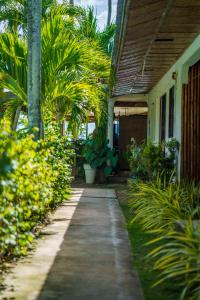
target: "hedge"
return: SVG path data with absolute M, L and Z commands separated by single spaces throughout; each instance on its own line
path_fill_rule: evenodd
M 69 143 L 64 139 L 59 139 L 54 137 L 50 140 L 39 142 L 34 142 L 31 135 L 19 140 L 16 136 L 12 134 L 7 130 L 1 130 L 0 137 L 0 248 L 1 260 L 6 257 L 24 255 L 31 246 L 35 233 L 35 229 L 37 225 L 45 220 L 47 213 L 57 205 L 67 199 L 70 189 L 73 151 L 69 149 Z

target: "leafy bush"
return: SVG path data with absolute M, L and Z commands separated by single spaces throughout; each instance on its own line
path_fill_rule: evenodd
M 115 149 L 110 149 L 108 146 L 108 141 L 106 141 L 101 145 L 99 147 L 99 145 L 91 135 L 85 142 L 83 149 L 83 156 L 88 164 L 93 168 L 102 168 L 105 176 L 109 176 L 112 172 L 115 167 L 116 167 L 118 160 L 118 158 L 115 152 Z
M 133 176 L 144 180 L 153 180 L 159 175 L 166 179 L 170 179 L 175 170 L 175 163 L 176 153 L 178 149 L 178 142 L 174 139 L 170 140 L 172 141 L 162 143 L 157 145 L 153 144 L 150 140 L 147 144 L 139 145 L 133 143 L 129 150 L 129 161 Z
M 34 236 L 34 230 L 37 224 L 44 221 L 45 217 L 49 210 L 59 202 L 63 201 L 68 191 L 69 193 L 71 163 L 68 151 L 64 149 L 64 145 L 58 141 L 53 141 L 38 143 L 34 142 L 31 136 L 18 140 L 5 129 L 0 132 L 0 249 L 1 257 L 16 255 L 24 255 L 30 247 Z
M 69 142 L 66 137 L 57 137 L 53 136 L 43 143 L 43 147 L 47 150 L 49 149 L 50 150 L 50 154 L 48 159 L 48 163 L 49 163 L 52 169 L 52 170 L 57 172 L 57 176 L 54 179 L 53 188 L 54 194 L 53 199 L 54 197 L 54 203 L 58 202 L 58 203 L 63 201 L 67 196 L 68 198 L 70 184 L 72 179 L 71 175 L 72 173 L 72 166 L 74 154 L 74 152 Z

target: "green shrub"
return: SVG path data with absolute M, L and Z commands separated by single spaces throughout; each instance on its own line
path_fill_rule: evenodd
M 170 140 L 172 141 L 162 143 L 157 145 L 153 144 L 150 140 L 147 144 L 138 145 L 135 143 L 130 147 L 129 152 L 129 158 L 128 158 L 133 176 L 133 177 L 147 181 L 148 180 L 154 180 L 159 175 L 168 180 L 170 179 L 173 174 L 175 174 L 175 163 L 176 153 L 178 149 L 178 142 L 174 139 Z
M 43 222 L 47 213 L 59 202 L 63 201 L 69 191 L 71 177 L 71 159 L 69 156 L 73 154 L 65 149 L 65 142 L 52 141 L 37 143 L 33 141 L 31 136 L 18 140 L 5 129 L 0 132 L 0 249 L 1 257 L 26 254 L 28 248 L 30 248 L 34 235 L 34 230 L 38 223 Z
M 129 203 L 131 210 L 133 214 L 133 222 L 136 221 L 142 225 L 144 230 L 148 230 L 161 229 L 165 228 L 167 229 L 174 226 L 176 222 L 187 219 L 191 217 L 195 219 L 200 217 L 200 209 L 199 202 L 200 188 L 195 186 L 194 184 L 178 183 L 171 182 L 169 183 L 163 182 L 159 176 L 156 181 L 148 182 L 138 182 L 134 180 L 129 180 Z
M 70 142 L 68 141 L 66 137 L 57 137 L 53 136 L 43 143 L 43 147 L 46 149 L 50 149 L 50 154 L 48 159 L 48 163 L 49 163 L 52 169 L 52 170 L 57 172 L 57 176 L 55 177 L 53 185 L 54 197 L 54 203 L 58 202 L 58 203 L 68 198 L 70 184 L 71 184 L 72 177 L 71 176 L 72 172 L 72 168 L 74 155 L 74 151 L 71 146 Z

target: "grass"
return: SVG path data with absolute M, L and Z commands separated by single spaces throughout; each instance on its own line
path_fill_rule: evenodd
M 137 269 L 139 275 L 145 298 L 145 300 L 176 300 L 180 297 L 177 295 L 176 288 L 173 284 L 165 283 L 161 285 L 156 287 L 152 287 L 153 283 L 155 283 L 157 273 L 153 269 L 153 262 L 146 261 L 146 256 L 149 251 L 153 249 L 152 246 L 145 246 L 144 244 L 148 242 L 152 236 L 149 234 L 143 232 L 140 225 L 136 224 L 130 225 L 130 220 L 131 216 L 130 216 L 128 204 L 124 200 L 121 204 L 121 207 L 127 222 L 127 227 L 131 244 L 133 255 L 133 260 L 134 268 Z

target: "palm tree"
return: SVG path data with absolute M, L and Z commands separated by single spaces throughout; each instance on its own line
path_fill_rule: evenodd
M 5 24 L 8 30 L 12 32 L 14 31 L 15 32 L 20 30 L 24 30 L 27 26 L 28 3 L 28 0 L 0 0 L 0 23 L 1 23 Z M 44 17 L 46 14 L 49 8 L 56 3 L 56 0 L 42 0 L 42 16 Z
M 77 35 L 77 31 L 70 31 L 71 22 L 69 21 L 68 30 L 66 31 L 67 22 L 63 22 L 62 14 L 55 13 L 53 9 L 48 20 L 43 24 L 42 39 L 43 61 L 42 59 L 43 71 L 43 88 L 47 89 L 42 91 L 45 96 L 43 101 L 44 107 L 49 107 L 58 120 L 61 125 L 61 132 L 63 127 L 62 124 L 64 120 L 70 116 L 68 129 L 72 132 L 74 136 L 77 135 L 77 129 L 80 128 L 81 124 L 86 122 L 88 118 L 88 112 L 93 111 L 98 118 L 99 112 L 99 96 L 101 93 L 99 85 L 101 78 L 109 76 L 109 60 L 98 45 L 96 43 L 89 42 Z
M 28 4 L 28 0 L 0 0 L 0 22 L 1 26 L 6 24 L 6 29 L 12 32 L 14 32 L 18 31 L 22 32 L 26 31 L 27 25 Z M 61 6 L 62 8 L 62 13 L 68 15 L 72 17 L 80 16 L 83 12 L 84 10 L 80 7 L 76 6 L 75 8 L 73 2 L 75 1 L 71 1 L 71 3 L 69 6 L 69 2 L 64 1 L 62 4 L 59 4 L 57 0 L 42 0 L 42 17 L 43 19 L 47 17 L 49 12 L 53 7 L 57 7 Z
M 8 93 L 4 93 L 4 97 L 1 97 L 1 101 L 0 103 L 1 109 L 4 113 L 5 116 L 9 118 L 12 122 L 12 129 L 15 130 L 19 116 L 20 111 L 27 105 L 27 47 L 26 43 L 23 38 L 18 37 L 16 33 L 11 34 L 9 33 L 4 33 L 0 35 L 0 88 L 9 91 Z
M 48 120 L 50 111 L 54 119 L 55 117 L 61 125 L 63 121 L 71 116 L 69 123 L 69 130 L 76 136 L 81 123 L 87 122 L 89 112 L 93 111 L 98 124 L 99 117 L 103 110 L 99 108 L 101 104 L 100 102 L 103 97 L 102 80 L 108 79 L 110 67 L 110 60 L 97 41 L 78 35 L 77 28 L 72 28 L 70 18 L 64 19 L 62 13 L 58 13 L 61 7 L 51 10 L 43 21 L 42 32 L 42 108 L 44 120 Z M 15 112 L 20 103 L 24 111 L 27 107 L 27 98 L 26 77 L 27 67 L 26 63 L 27 51 L 27 47 L 24 38 L 12 33 L 4 33 L 0 39 L 0 86 L 12 92 L 12 99 L 6 99 L 3 103 L 6 115 L 10 112 Z
M 111 21 L 112 11 L 112 0 L 108 0 L 108 12 L 107 23 L 107 27 L 111 25 Z
M 80 18 L 79 23 L 78 34 L 80 35 L 84 38 L 95 41 L 99 44 L 106 53 L 111 56 L 112 52 L 114 35 L 115 31 L 115 26 L 116 25 L 112 24 L 108 26 L 102 31 L 101 32 L 98 28 L 97 19 L 94 13 L 94 11 L 93 7 L 90 7 L 86 10 L 85 10 L 83 14 L 81 20 Z
M 28 17 L 27 21 L 28 25 L 28 81 L 28 113 L 29 129 L 31 132 L 33 128 L 38 128 L 38 132 L 35 132 L 35 138 L 38 139 L 41 137 L 42 127 L 41 104 L 41 29 L 42 7 L 42 0 L 28 0 Z

